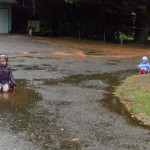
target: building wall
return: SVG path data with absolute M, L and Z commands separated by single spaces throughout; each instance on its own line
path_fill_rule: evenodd
M 13 5 L 9 4 L 1 4 L 0 2 L 0 33 L 9 33 L 11 30 L 11 25 L 12 27 L 11 22 L 12 22 L 11 19 L 11 6 Z

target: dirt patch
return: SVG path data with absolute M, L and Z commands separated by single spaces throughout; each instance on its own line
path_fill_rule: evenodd
M 78 50 L 72 50 L 74 51 L 70 50 L 72 51 L 59 51 L 52 53 L 55 55 L 68 56 L 74 56 L 81 57 L 85 57 L 85 55 L 82 51 Z
M 45 42 L 50 44 L 59 45 L 67 47 L 68 47 L 72 50 L 67 50 L 57 51 L 57 50 L 52 54 L 58 55 L 65 56 L 69 56 L 88 57 L 90 56 L 95 57 L 103 57 L 120 58 L 137 57 L 137 56 L 150 55 L 149 46 L 149 45 L 144 46 L 146 45 L 132 44 L 127 44 L 122 46 L 119 44 L 106 43 L 99 41 L 84 40 L 80 40 L 80 41 L 74 38 L 55 38 L 37 37 L 31 37 L 32 39 L 33 40 Z M 95 53 L 99 54 L 100 55 L 95 55 Z M 90 49 L 90 53 L 88 53 L 89 52 L 88 50 Z M 88 56 L 87 53 L 89 54 Z

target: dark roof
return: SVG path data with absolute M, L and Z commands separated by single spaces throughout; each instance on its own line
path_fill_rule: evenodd
M 17 3 L 16 0 L 0 0 L 0 3 Z

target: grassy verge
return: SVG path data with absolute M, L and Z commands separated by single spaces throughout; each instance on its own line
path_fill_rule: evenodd
M 143 122 L 145 124 L 150 125 L 150 74 L 145 74 L 147 75 L 134 75 L 130 77 L 129 77 L 118 87 L 117 87 L 115 92 L 114 93 L 115 95 L 119 97 L 121 101 L 125 106 L 131 114 L 131 116 L 135 117 L 139 120 Z

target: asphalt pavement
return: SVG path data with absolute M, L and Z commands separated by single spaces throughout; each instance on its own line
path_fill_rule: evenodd
M 135 123 L 129 118 L 125 112 L 120 110 L 117 100 L 112 93 L 116 86 L 120 84 L 123 79 L 131 74 L 135 73 L 135 67 L 137 66 L 139 58 L 114 58 L 98 55 L 95 57 L 94 53 L 85 53 L 84 57 L 69 55 L 61 55 L 60 51 L 68 53 L 69 50 L 70 54 L 74 49 L 71 47 L 54 43 L 50 43 L 30 37 L 18 35 L 0 35 L 0 54 L 7 54 L 9 58 L 9 63 L 13 69 L 13 73 L 18 84 L 17 96 L 13 96 L 7 100 L 2 99 L 0 102 L 0 108 L 4 108 L 0 111 L 1 122 L 0 129 L 0 149 L 3 150 L 150 150 L 150 131 L 147 129 Z

